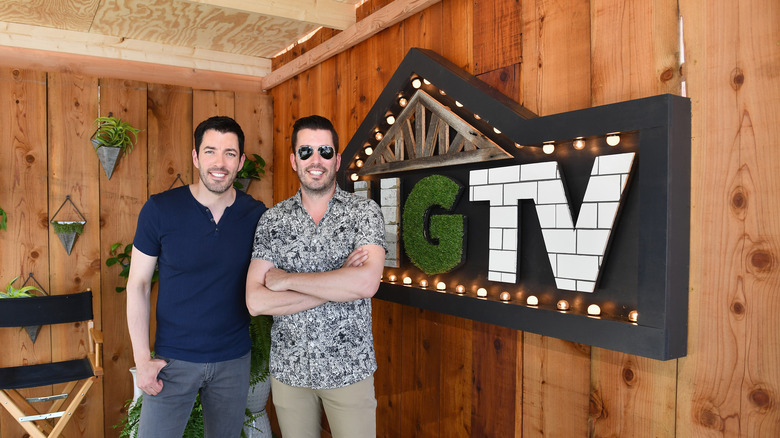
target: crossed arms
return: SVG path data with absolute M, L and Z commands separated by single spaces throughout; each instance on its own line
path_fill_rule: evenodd
M 275 267 L 271 261 L 256 259 L 251 261 L 247 277 L 246 294 L 246 303 L 251 315 L 281 315 L 292 314 L 315 307 L 328 301 L 338 301 L 343 302 L 372 297 L 377 291 L 384 265 L 385 249 L 378 245 L 364 245 L 351 253 L 342 267 L 331 271 L 310 273 L 289 273 Z

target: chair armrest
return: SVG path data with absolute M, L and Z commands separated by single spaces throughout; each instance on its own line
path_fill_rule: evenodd
M 103 375 L 102 360 L 102 356 L 103 334 L 101 330 L 95 328 L 93 320 L 88 322 L 88 329 L 90 341 L 89 343 L 90 353 L 89 358 L 96 375 Z

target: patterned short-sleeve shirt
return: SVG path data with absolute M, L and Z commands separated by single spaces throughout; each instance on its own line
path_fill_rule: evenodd
M 367 378 L 377 369 L 373 343 L 370 298 L 345 302 L 327 302 L 314 308 L 294 314 L 274 317 L 270 365 L 271 374 L 280 381 L 291 386 L 327 389 L 343 387 Z M 340 268 L 353 250 L 367 244 L 379 245 L 386 249 L 383 218 L 380 207 L 372 200 L 359 197 L 337 188 L 324 216 L 317 226 L 302 205 L 300 191 L 294 196 L 275 205 L 261 217 L 256 229 L 252 258 L 270 261 L 278 268 L 290 272 L 324 272 Z

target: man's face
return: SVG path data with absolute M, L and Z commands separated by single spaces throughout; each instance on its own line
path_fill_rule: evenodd
M 313 194 L 323 194 L 328 192 L 335 186 L 336 172 L 340 164 L 341 157 L 333 147 L 332 136 L 330 130 L 301 129 L 297 134 L 297 144 L 295 152 L 290 157 L 291 163 L 299 178 L 303 190 Z M 325 151 L 329 146 L 333 151 L 331 158 L 327 159 L 321 155 L 321 148 Z M 305 153 L 301 155 L 301 149 L 308 150 L 305 148 L 310 148 L 311 153 L 307 158 Z
M 193 163 L 199 170 L 200 180 L 211 193 L 220 194 L 226 192 L 232 185 L 238 171 L 243 165 L 245 157 L 239 154 L 238 137 L 233 133 L 222 133 L 215 130 L 207 130 L 204 134 L 199 153 L 193 149 Z

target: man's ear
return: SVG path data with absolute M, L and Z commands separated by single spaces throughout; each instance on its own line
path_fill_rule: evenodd
M 199 169 L 199 164 L 197 151 L 194 149 L 192 149 L 192 153 L 193 165 L 197 168 Z
M 296 173 L 297 171 L 297 165 L 295 161 L 295 155 L 296 154 L 292 153 L 290 155 L 290 160 L 292 168 Z

